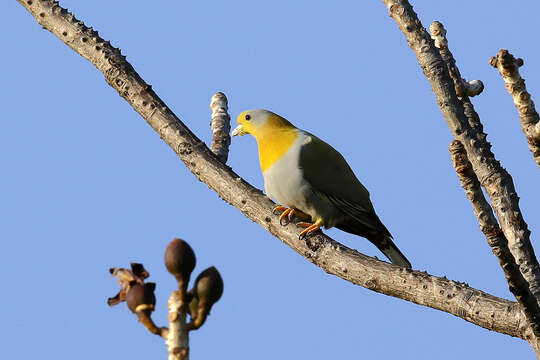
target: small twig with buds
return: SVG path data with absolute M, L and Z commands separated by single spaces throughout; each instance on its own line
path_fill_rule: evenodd
M 174 239 L 167 247 L 164 257 L 166 268 L 177 280 L 178 290 L 173 291 L 168 301 L 169 317 L 169 328 L 156 326 L 150 315 L 155 310 L 156 298 L 154 294 L 156 284 L 149 282 L 145 283 L 144 280 L 149 277 L 149 273 L 144 269 L 143 264 L 131 263 L 131 269 L 117 268 L 111 268 L 110 273 L 118 279 L 121 288 L 117 295 L 107 300 L 108 305 L 113 306 L 125 301 L 129 309 L 136 314 L 139 320 L 151 333 L 165 338 L 168 351 L 168 360 L 189 360 L 189 331 L 198 329 L 203 325 L 212 307 L 220 298 L 223 292 L 223 280 L 215 267 L 208 268 L 199 274 L 192 289 L 187 291 L 190 278 L 196 264 L 195 253 L 188 243 L 180 239 Z M 188 313 L 190 317 L 189 323 L 187 319 Z
M 476 80 L 468 81 L 460 75 L 459 70 L 455 65 L 455 61 L 448 48 L 448 42 L 446 36 L 446 30 L 441 22 L 435 21 L 430 26 L 431 37 L 434 41 L 435 47 L 441 50 L 441 56 L 448 61 L 448 64 L 450 75 L 454 81 L 456 93 L 459 97 L 473 97 L 482 93 L 484 86 L 481 80 Z

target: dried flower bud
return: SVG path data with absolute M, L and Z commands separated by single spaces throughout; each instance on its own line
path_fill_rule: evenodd
M 126 302 L 128 307 L 133 313 L 142 312 L 149 314 L 153 311 L 155 306 L 156 300 L 154 293 L 155 287 L 155 283 L 150 282 L 142 284 L 133 283 L 126 297 Z
M 109 306 L 113 306 L 125 301 L 128 292 L 129 292 L 132 283 L 144 284 L 144 280 L 149 276 L 149 273 L 145 270 L 143 265 L 139 263 L 131 263 L 131 270 L 123 268 L 110 268 L 109 271 L 111 275 L 117 277 L 121 288 L 119 292 L 112 298 L 108 298 L 107 302 Z
M 150 275 L 148 272 L 141 263 L 137 263 L 131 262 L 130 265 L 132 273 L 137 277 L 142 280 L 143 280 L 149 277 Z
M 166 249 L 164 259 L 167 270 L 177 279 L 179 286 L 179 290 L 185 293 L 185 289 L 187 288 L 191 274 L 196 265 L 196 258 L 194 252 L 190 246 L 186 241 L 176 238 L 170 242 Z

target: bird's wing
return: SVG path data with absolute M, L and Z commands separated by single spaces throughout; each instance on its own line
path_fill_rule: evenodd
M 357 220 L 369 228 L 385 231 L 386 230 L 376 215 L 369 197 L 369 192 L 359 181 L 348 164 L 341 154 L 330 145 L 311 134 L 307 133 L 306 139 L 303 143 L 300 152 L 300 159 L 299 163 L 306 180 L 312 187 L 314 191 L 317 195 L 333 204 L 347 215 Z

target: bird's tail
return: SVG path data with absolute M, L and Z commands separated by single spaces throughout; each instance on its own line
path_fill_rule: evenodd
M 363 223 L 356 221 L 346 221 L 336 225 L 337 228 L 347 232 L 355 234 L 367 238 L 372 243 L 395 265 L 407 268 L 412 268 L 411 264 L 394 243 L 391 235 L 376 215 L 371 218 L 371 225 L 376 224 L 377 228 L 372 226 L 368 227 Z
M 411 264 L 408 260 L 394 243 L 391 237 L 385 234 L 381 234 L 373 237 L 368 237 L 368 240 L 372 242 L 394 265 L 401 266 L 407 268 L 412 268 Z

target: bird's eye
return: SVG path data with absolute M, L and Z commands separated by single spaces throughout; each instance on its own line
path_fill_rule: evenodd
M 252 117 L 248 114 L 245 115 L 245 120 L 249 121 L 251 118 Z

